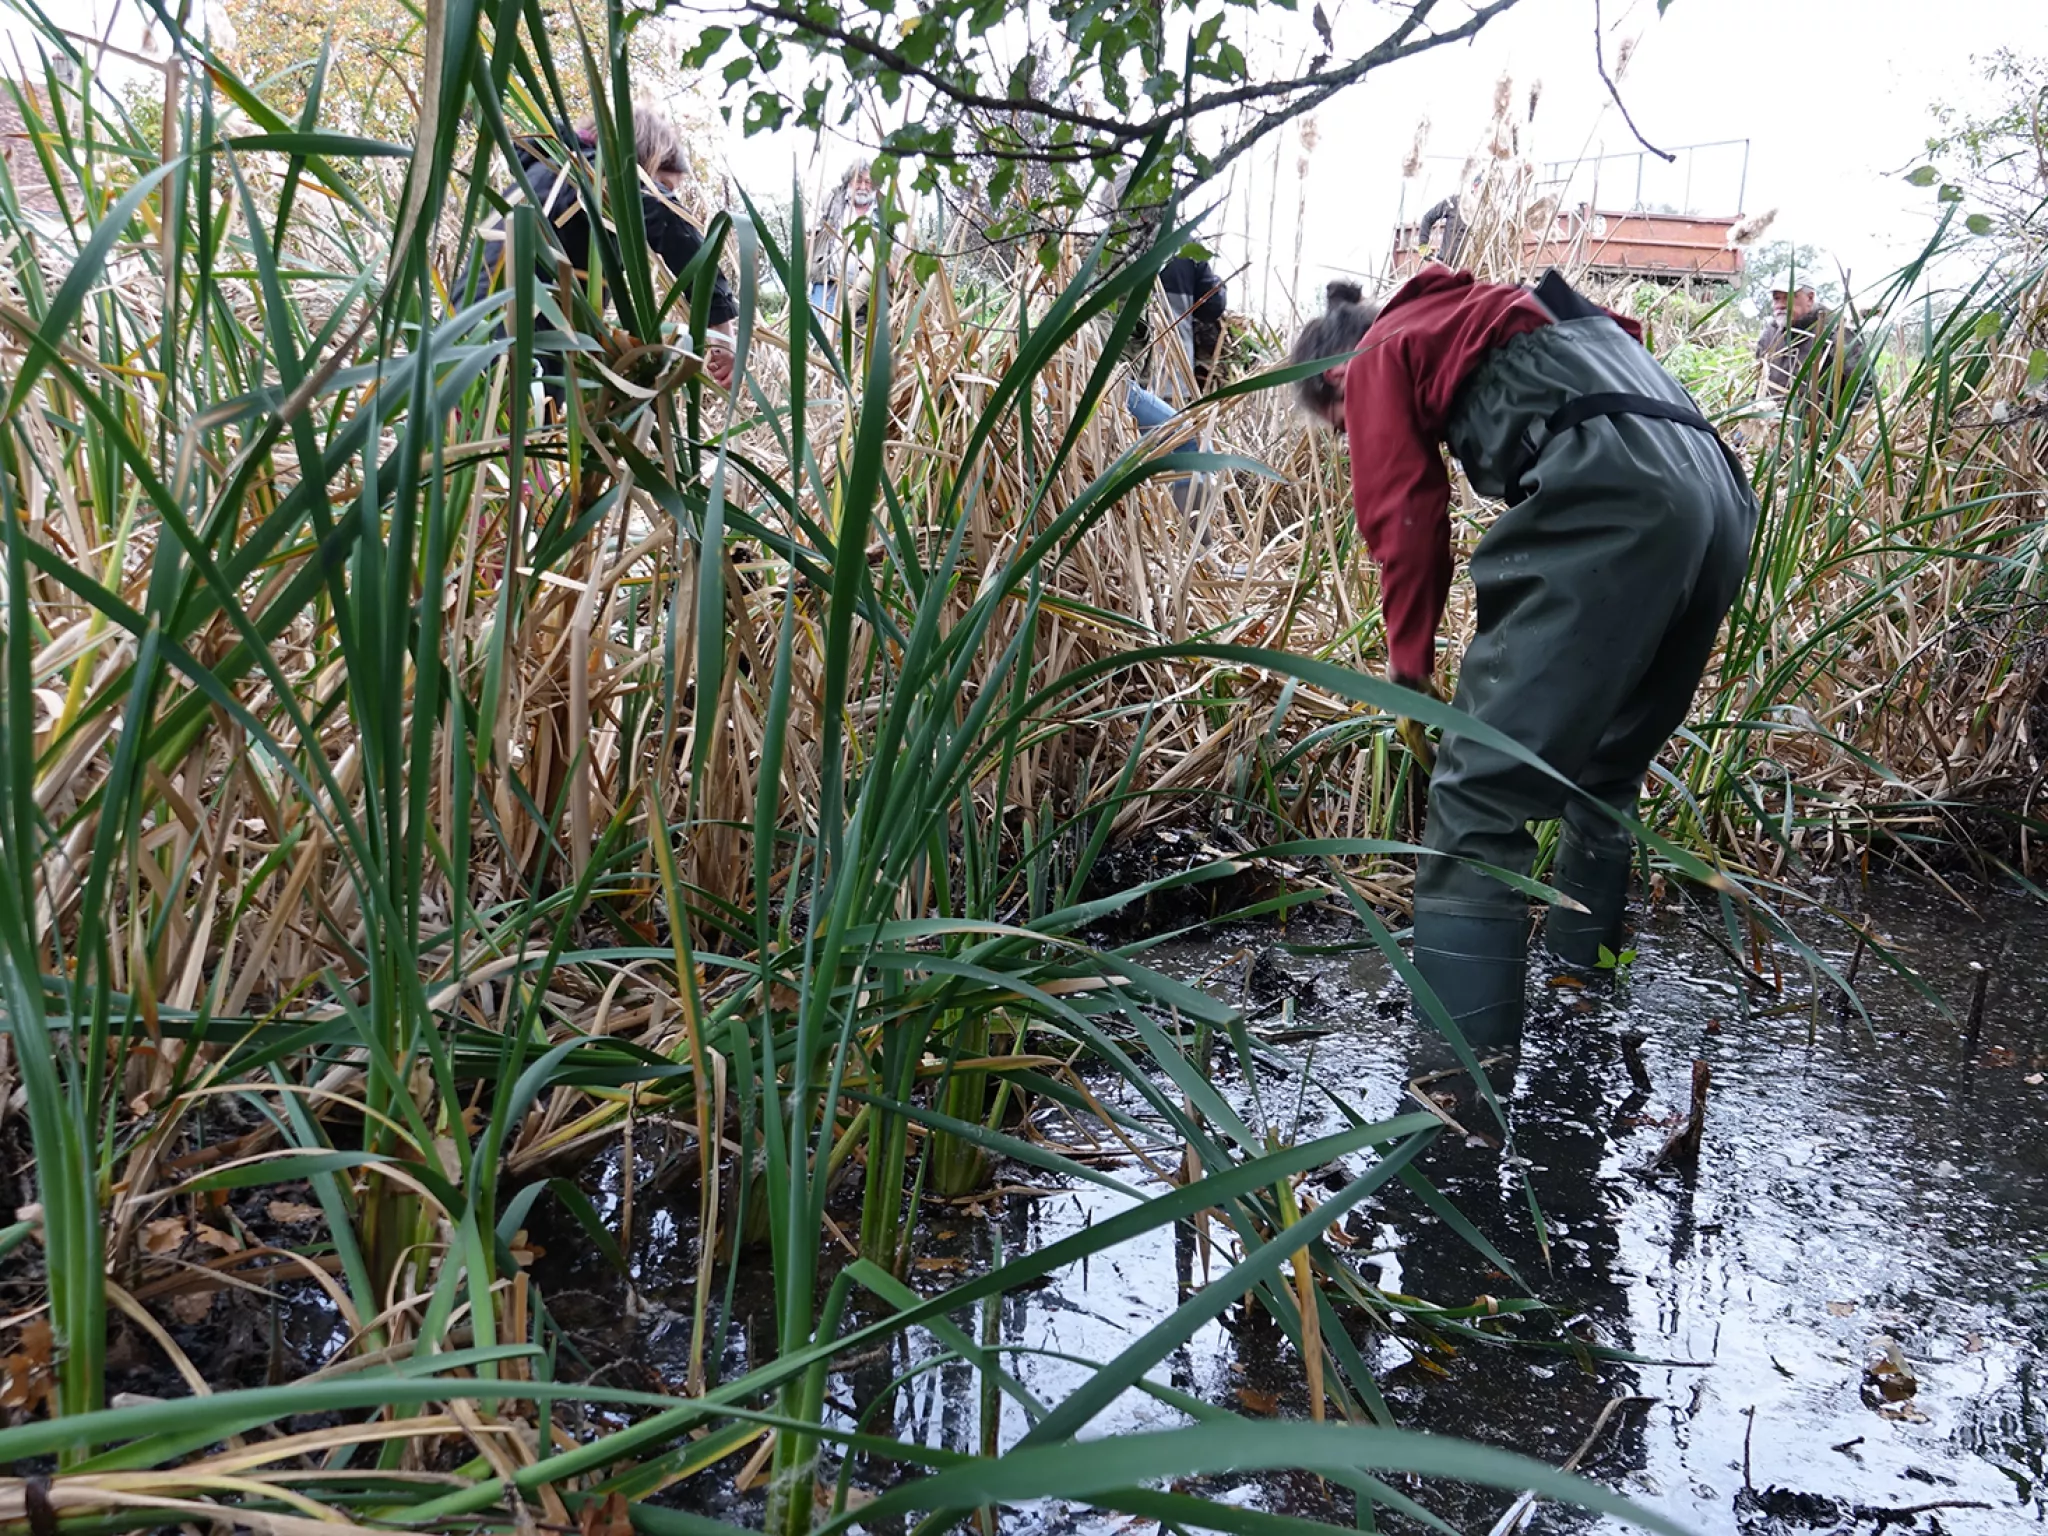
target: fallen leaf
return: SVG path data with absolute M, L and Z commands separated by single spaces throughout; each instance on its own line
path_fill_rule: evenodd
M 1848 1301 L 1831 1301 L 1826 1304 L 1828 1313 L 1838 1317 L 1848 1317 L 1854 1315 L 1856 1311 L 1856 1304 Z
M 294 1225 L 319 1221 L 324 1216 L 320 1207 L 284 1199 L 273 1199 L 266 1205 L 266 1212 L 270 1219 L 282 1225 Z
M 1917 1377 L 1897 1343 L 1889 1338 L 1881 1341 L 1883 1354 L 1864 1369 L 1866 1394 L 1873 1389 L 1878 1397 L 1887 1402 L 1896 1403 L 1912 1396 L 1918 1389 Z
M 1279 1399 L 1277 1394 L 1245 1386 L 1237 1389 L 1236 1396 L 1247 1409 L 1254 1413 L 1267 1416 L 1277 1413 L 1279 1405 Z
M 140 1230 L 139 1243 L 144 1253 L 154 1256 L 159 1256 L 173 1252 L 183 1243 L 187 1228 L 186 1220 L 181 1217 L 165 1217 L 146 1222 Z
M 625 1497 L 622 1493 L 613 1490 L 602 1499 L 587 1499 L 578 1511 L 578 1536 L 631 1536 L 632 1526 Z
M 194 1235 L 199 1242 L 227 1253 L 240 1252 L 244 1246 L 239 1238 L 212 1226 L 201 1223 L 194 1228 Z
M 2048 1074 L 2037 1072 L 2026 1075 L 2023 1080 L 2027 1085 L 2038 1086 L 2048 1079 Z
M 215 1295 L 214 1291 L 197 1291 L 175 1296 L 170 1303 L 170 1311 L 179 1322 L 188 1325 L 193 1325 L 203 1322 L 210 1312 Z
M 48 1408 L 55 1384 L 52 1362 L 53 1332 L 47 1320 L 37 1317 L 23 1325 L 18 1336 L 19 1350 L 0 1359 L 0 1406 L 15 1408 Z

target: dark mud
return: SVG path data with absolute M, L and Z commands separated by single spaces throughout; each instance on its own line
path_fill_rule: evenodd
M 1866 954 L 1857 978 L 1869 1022 L 1815 990 L 1789 952 L 1766 958 L 1784 990 L 1741 981 L 1713 909 L 1668 904 L 1651 915 L 1616 991 L 1549 985 L 1535 1009 L 1512 1098 L 1518 1145 L 1551 1231 L 1547 1266 L 1513 1175 L 1471 1148 L 1442 1147 L 1431 1167 L 1546 1302 L 1557 1324 L 1526 1330 L 1648 1357 L 1653 1365 L 1507 1347 L 1421 1352 L 1398 1336 L 1361 1338 L 1404 1424 L 1502 1445 L 1554 1463 L 1572 1454 L 1611 1399 L 1630 1398 L 1585 1458 L 1583 1473 L 1705 1533 L 1920 1531 L 1985 1536 L 2048 1525 L 2048 1293 L 2033 1255 L 2048 1253 L 2048 912 L 2018 897 L 1984 896 L 1974 913 L 1903 890 L 1855 900 L 1918 975 L 1917 986 Z M 1360 939 L 1344 919 L 1316 917 L 1289 926 L 1222 930 L 1160 946 L 1152 961 L 1254 1011 L 1259 1063 L 1219 1062 L 1218 1080 L 1238 1105 L 1284 1135 L 1312 1136 L 1342 1125 L 1324 1091 L 1377 1119 L 1398 1112 L 1414 1040 L 1399 991 L 1376 952 L 1323 953 Z M 1187 1234 L 1159 1233 L 1003 1302 L 1001 1331 L 1024 1383 L 1055 1402 L 1085 1377 L 1057 1353 L 1101 1361 L 1171 1309 L 1204 1262 Z M 543 1261 L 560 1317 L 615 1370 L 681 1379 L 693 1258 L 680 1215 L 655 1207 L 636 1247 L 636 1318 L 587 1270 Z M 933 1290 L 1005 1252 L 1045 1244 L 1119 1208 L 1114 1192 L 1085 1186 L 925 1210 L 914 1280 Z M 1403 1193 L 1361 1208 L 1347 1228 L 1363 1272 L 1386 1289 L 1453 1305 L 1516 1289 Z M 1251 1414 L 1305 1414 L 1300 1366 L 1274 1330 L 1234 1311 L 1167 1360 L 1157 1379 Z M 978 1380 L 952 1364 L 917 1376 L 897 1395 L 893 1434 L 963 1450 L 978 1448 Z M 1685 1106 L 1695 1058 L 1714 1074 L 1697 1170 L 1643 1173 Z M 1210 1495 L 1304 1515 L 1349 1520 L 1311 1478 L 1209 1484 Z M 1463 1531 L 1490 1531 L 1510 1496 L 1434 1483 L 1415 1495 Z M 864 1407 L 931 1342 L 913 1339 L 842 1374 L 833 1401 Z M 1150 1399 L 1127 1398 L 1089 1432 L 1171 1427 L 1178 1416 Z M 731 1363 L 758 1359 L 773 1347 L 766 1297 L 737 1320 Z M 1520 1529 L 1583 1532 L 1623 1527 L 1544 1503 Z M 726 1469 L 681 1491 L 700 1506 L 746 1513 Z M 1011 1530 L 1054 1530 L 1097 1522 L 1054 1506 L 1020 1515 Z M 1976 1041 L 1965 1048 L 1975 964 L 1990 969 Z M 1009 1168 L 998 1182 L 1044 1185 L 1044 1177 Z M 1846 936 L 1826 948 L 1838 969 L 1852 960 Z M 1006 1441 L 1024 1427 L 1008 1407 Z

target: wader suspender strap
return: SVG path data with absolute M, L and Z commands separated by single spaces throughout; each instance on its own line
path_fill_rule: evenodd
M 1708 434 L 1716 442 L 1738 485 L 1746 492 L 1749 478 L 1739 458 L 1720 437 L 1713 425 L 1695 408 L 1632 392 L 1596 392 L 1568 401 L 1547 419 L 1545 446 L 1562 433 L 1595 418 L 1629 415 L 1672 421 Z M 1534 288 L 1535 298 L 1559 321 L 1607 316 L 1607 312 L 1582 297 L 1552 268 Z M 1531 451 L 1526 442 L 1508 483 L 1510 505 L 1526 497 L 1522 482 L 1541 450 Z
M 1547 419 L 1545 446 L 1561 434 L 1595 418 L 1627 415 L 1672 421 L 1707 434 L 1719 448 L 1738 485 L 1746 491 L 1748 484 L 1747 473 L 1737 455 L 1720 437 L 1713 425 L 1695 408 L 1632 392 L 1597 392 L 1569 400 Z M 1511 487 L 1519 500 L 1522 495 L 1521 482 L 1540 454 L 1526 452 L 1517 464 Z

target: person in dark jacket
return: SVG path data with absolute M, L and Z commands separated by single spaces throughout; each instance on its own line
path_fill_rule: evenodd
M 1772 290 L 1773 317 L 1760 338 L 1757 353 L 1765 368 L 1765 387 L 1772 398 L 1783 400 L 1796 394 L 1800 403 L 1817 407 L 1832 415 L 1845 403 L 1864 404 L 1873 389 L 1861 342 L 1842 316 L 1821 306 L 1813 287 L 1801 285 L 1793 289 Z
M 1470 556 L 1478 629 L 1460 667 L 1456 706 L 1534 752 L 1580 791 L 1466 735 L 1445 733 L 1430 784 L 1425 847 L 1415 882 L 1414 961 L 1475 1050 L 1513 1046 L 1521 1031 L 1530 915 L 1526 898 L 1480 866 L 1528 875 L 1537 852 L 1530 822 L 1564 818 L 1552 884 L 1586 909 L 1551 908 L 1545 934 L 1552 953 L 1572 967 L 1597 966 L 1602 948 L 1619 951 L 1633 841 L 1596 802 L 1633 814 L 1651 760 L 1683 720 L 1745 571 L 1757 507 L 1745 475 L 1683 388 L 1650 357 L 1637 324 L 1586 302 L 1553 272 L 1536 289 L 1490 284 L 1431 263 L 1376 310 L 1351 283 L 1330 284 L 1326 312 L 1305 326 L 1292 349 L 1295 361 L 1352 354 L 1296 386 L 1304 407 L 1348 439 L 1357 526 L 1378 566 L 1392 680 L 1428 692 L 1436 663 L 1436 632 L 1453 574 L 1446 445 L 1478 492 L 1508 502 Z
M 641 190 L 641 210 L 648 246 L 673 275 L 681 272 L 703 247 L 703 232 L 681 213 L 674 199 L 688 173 L 683 141 L 672 121 L 649 103 L 635 101 L 635 157 L 646 178 Z M 521 149 L 522 184 L 506 192 L 508 199 L 524 195 L 553 227 L 562 250 L 579 275 L 590 272 L 592 219 L 574 179 L 560 160 L 537 150 Z M 734 360 L 732 328 L 739 312 L 723 272 L 715 275 L 708 313 L 705 371 L 721 389 L 730 385 Z M 463 282 L 464 298 L 472 299 L 503 283 L 508 240 L 502 226 L 485 232 Z M 594 119 L 586 118 L 573 129 L 567 142 L 590 164 L 587 175 L 595 183 L 596 129 Z M 560 361 L 551 358 L 541 365 L 550 396 L 560 402 L 563 388 Z M 541 282 L 554 284 L 553 257 L 544 254 L 540 264 Z
M 1474 176 L 1465 194 L 1453 193 L 1429 208 L 1423 215 L 1417 227 L 1418 239 L 1424 254 L 1448 266 L 1456 267 L 1459 261 L 1481 186 L 1481 177 Z M 1436 233 L 1441 225 L 1441 236 Z
M 1220 354 L 1223 325 L 1227 312 L 1227 287 L 1206 260 L 1180 255 L 1167 261 L 1156 282 L 1170 322 L 1175 328 L 1197 392 L 1207 391 Z
M 1166 315 L 1176 355 L 1155 362 L 1156 391 L 1134 380 L 1127 391 L 1126 405 L 1140 429 L 1147 432 L 1173 421 L 1189 398 L 1185 390 L 1190 382 L 1196 395 L 1206 392 L 1215 375 L 1227 307 L 1227 287 L 1206 260 L 1177 255 L 1165 264 L 1157 280 L 1159 298 Z M 1179 477 L 1168 486 L 1177 507 L 1188 511 L 1204 477 Z M 1183 451 L 1198 445 L 1198 434 L 1174 443 L 1169 451 Z

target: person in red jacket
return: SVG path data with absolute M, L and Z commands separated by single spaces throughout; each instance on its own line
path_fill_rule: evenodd
M 1537 849 L 1530 822 L 1564 818 L 1552 884 L 1586 910 L 1551 907 L 1545 933 L 1550 950 L 1572 967 L 1597 966 L 1602 947 L 1619 950 L 1633 840 L 1602 806 L 1633 814 L 1651 760 L 1683 720 L 1745 572 L 1757 508 L 1745 474 L 1683 388 L 1650 357 L 1636 324 L 1585 301 L 1554 271 L 1533 289 L 1489 283 L 1431 264 L 1375 309 L 1353 284 L 1331 283 L 1325 312 L 1302 329 L 1293 360 L 1346 359 L 1296 385 L 1303 407 L 1347 438 L 1358 529 L 1378 567 L 1391 677 L 1400 685 L 1429 692 L 1436 667 L 1436 633 L 1453 575 L 1447 447 L 1477 493 L 1507 502 L 1470 555 L 1478 628 L 1460 666 L 1455 705 L 1534 752 L 1570 785 L 1473 738 L 1446 732 L 1431 779 L 1424 856 L 1415 880 L 1414 962 L 1475 1050 L 1513 1046 L 1522 1028 L 1530 915 L 1527 899 L 1489 870 L 1529 874 Z

